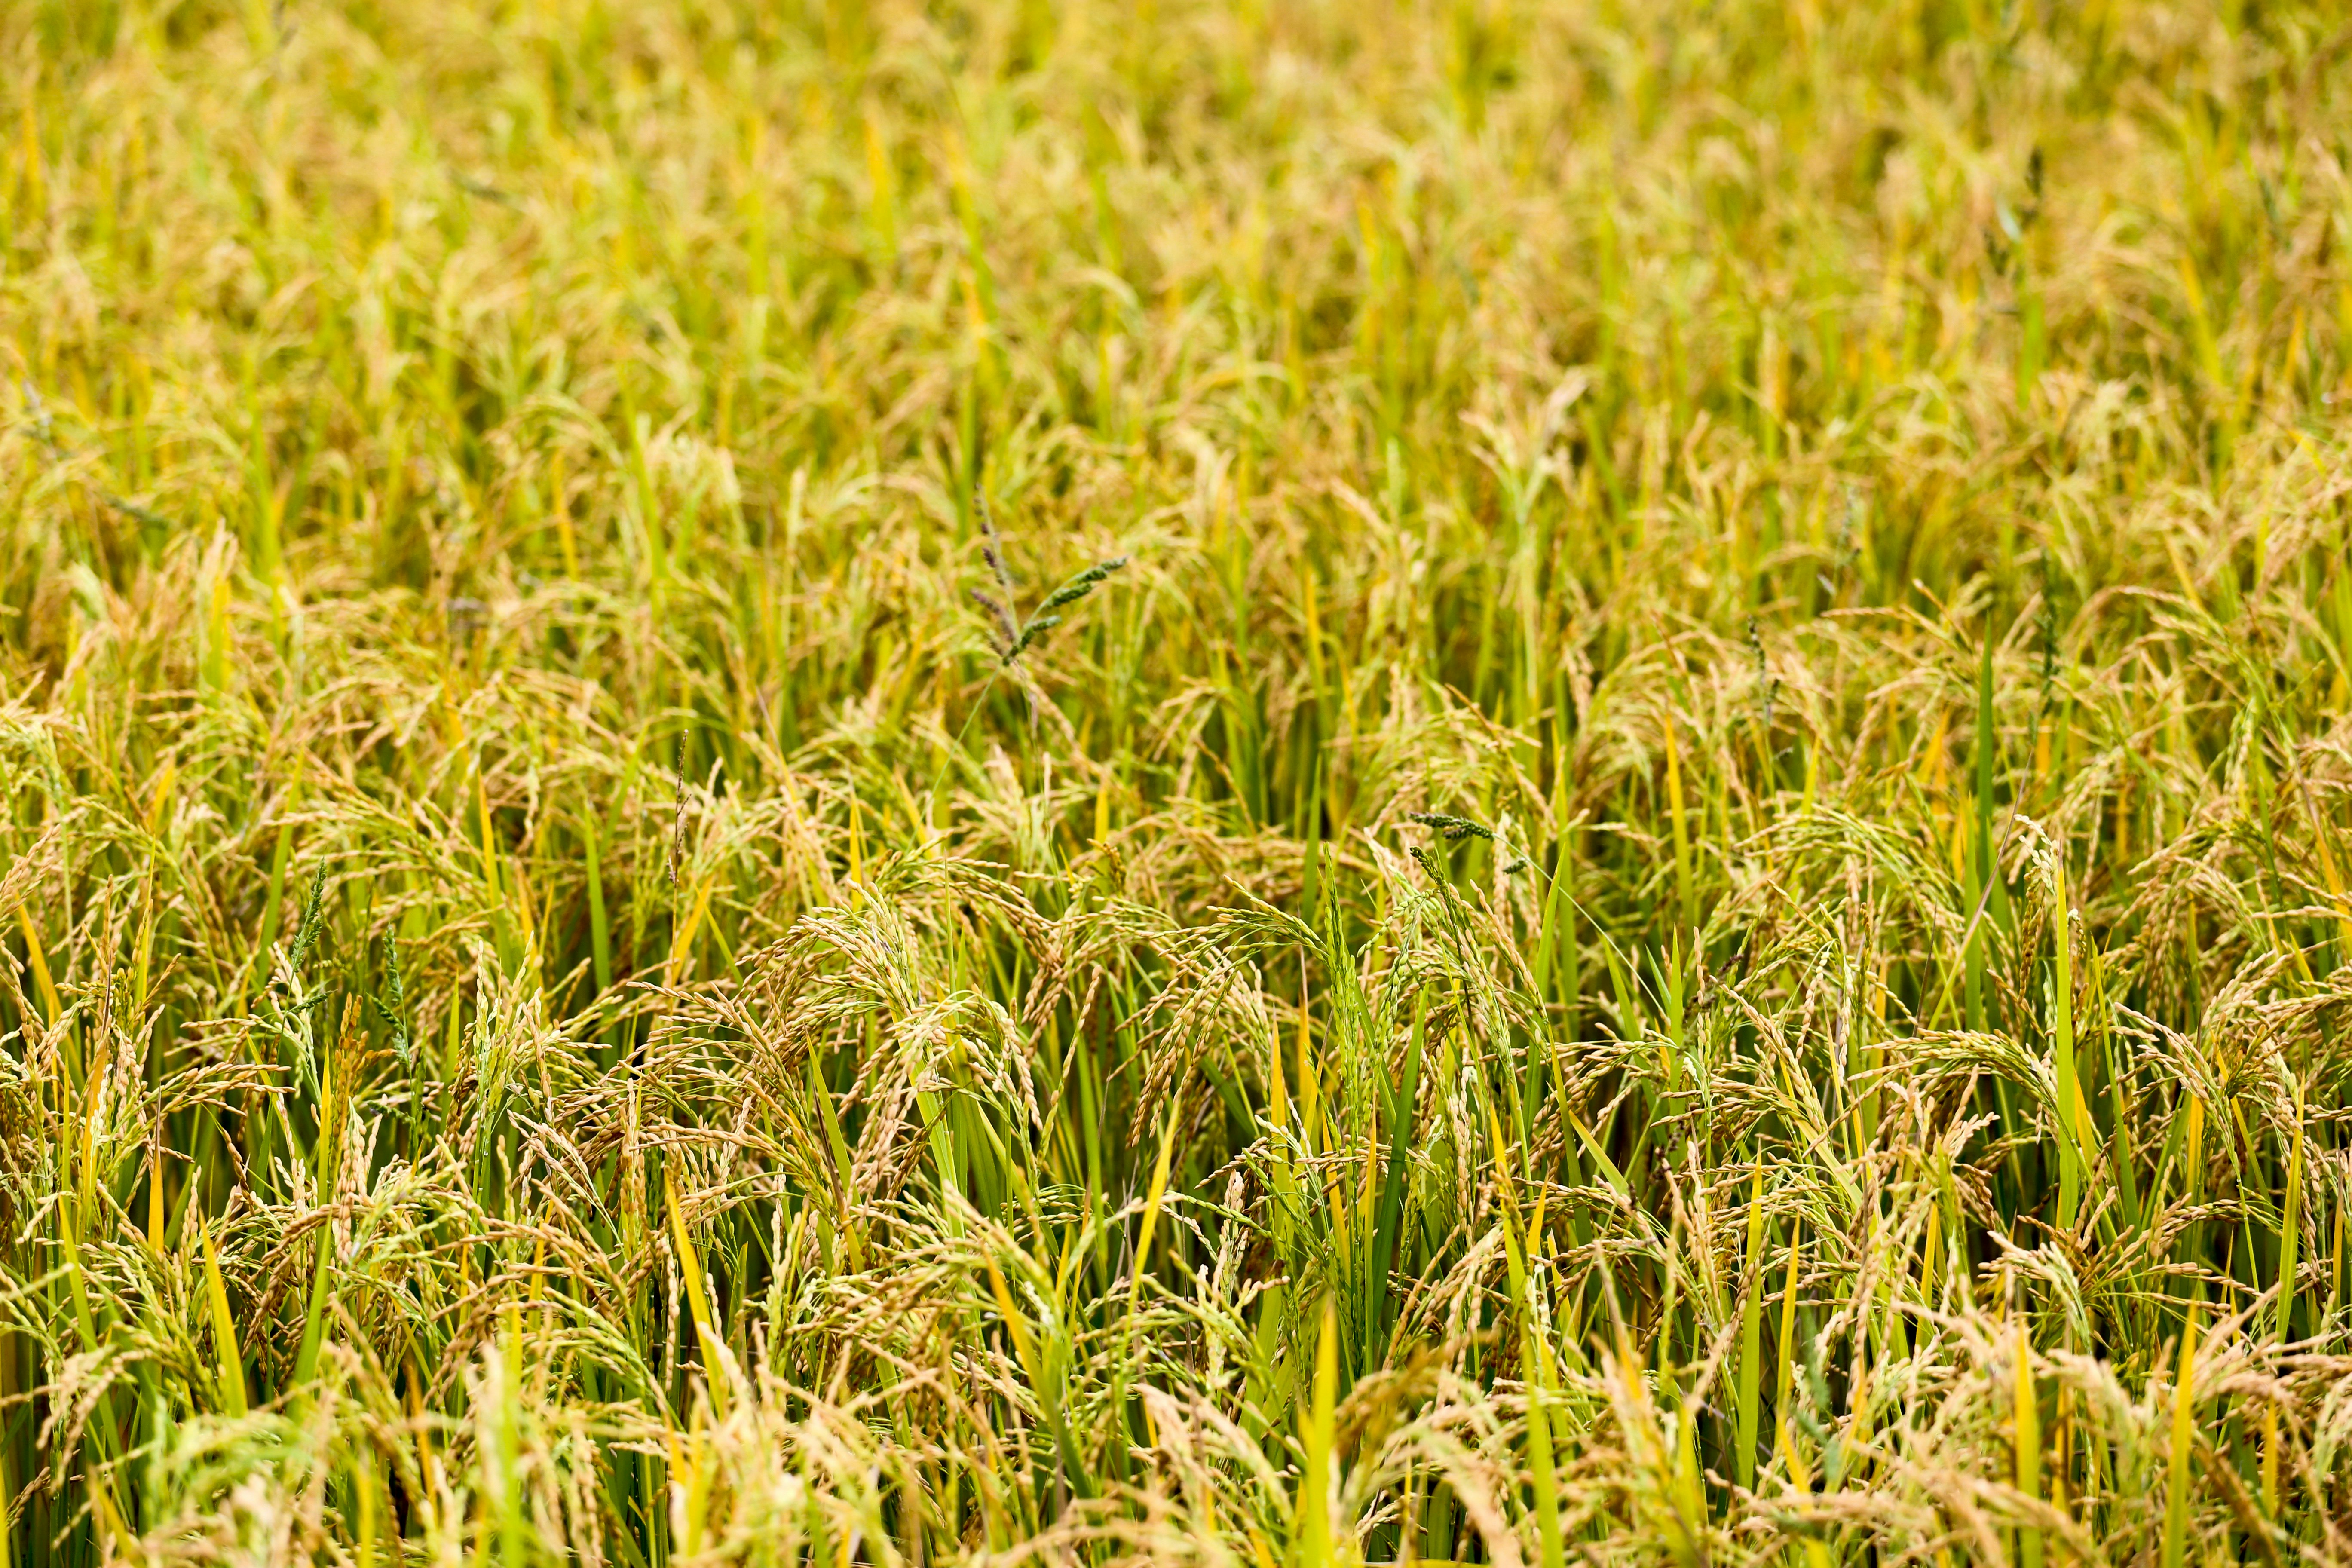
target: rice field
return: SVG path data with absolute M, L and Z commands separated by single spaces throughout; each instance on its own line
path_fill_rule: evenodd
M 15 0 L 0 18 L 0 1564 L 1339 1568 L 1347 1565 L 2161 1568 L 2352 1561 L 2352 28 L 2296 0 Z

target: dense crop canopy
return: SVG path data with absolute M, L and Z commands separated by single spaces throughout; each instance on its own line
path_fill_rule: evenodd
M 0 8 L 0 1564 L 132 1563 L 1342 1564 L 2293 1563 L 2352 1555 L 2352 47 L 2333 7 L 2243 0 L 19 0 Z

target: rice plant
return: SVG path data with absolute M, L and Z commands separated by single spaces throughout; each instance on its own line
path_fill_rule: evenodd
M 1864 1564 L 2323 1563 L 2352 1558 L 2352 51 L 2330 6 L 2214 0 L 2094 4 L 1212 0 L 19 0 L 0 23 L 0 1563 L 807 1565 Z

